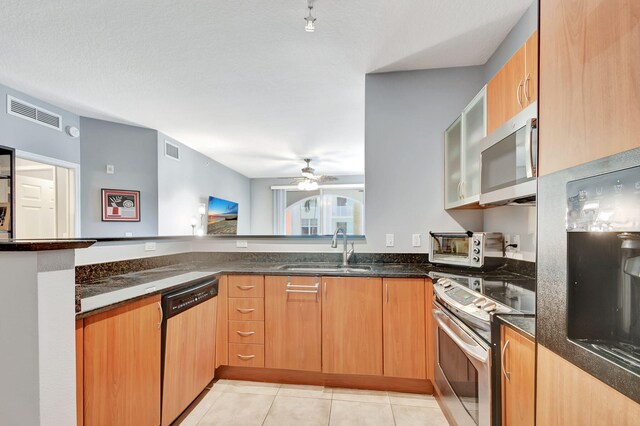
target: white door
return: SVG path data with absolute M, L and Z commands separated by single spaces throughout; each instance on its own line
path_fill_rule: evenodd
M 20 239 L 45 239 L 57 237 L 56 222 L 56 213 L 55 182 L 51 180 L 16 174 L 16 213 L 15 217 L 16 229 L 16 237 Z

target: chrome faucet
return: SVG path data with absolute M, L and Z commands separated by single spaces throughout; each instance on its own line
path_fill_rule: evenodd
M 353 241 L 351 250 L 348 250 L 348 240 L 346 232 L 342 227 L 337 227 L 337 228 L 333 235 L 331 243 L 331 248 L 337 248 L 337 239 L 338 233 L 342 232 L 343 238 L 343 256 L 342 267 L 348 267 L 348 263 L 351 256 L 354 252 Z

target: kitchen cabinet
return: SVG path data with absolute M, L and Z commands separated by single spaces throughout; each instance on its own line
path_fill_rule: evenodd
M 159 295 L 133 302 L 121 307 L 89 317 L 84 320 L 83 338 L 84 400 L 84 425 L 119 425 L 128 424 L 156 426 L 160 424 L 161 339 L 162 312 Z
M 523 109 L 537 100 L 538 85 L 537 81 L 538 75 L 538 35 L 537 30 L 518 50 L 487 84 L 487 132 L 490 133 L 500 127 Z
M 513 329 L 502 325 L 501 330 L 501 372 L 502 394 L 502 425 L 525 426 L 534 424 L 535 382 L 535 343 Z
M 640 417 L 640 405 L 541 345 L 538 345 L 537 371 L 536 414 L 536 423 L 540 425 L 607 425 L 626 426 L 637 425 Z
M 210 355 L 215 353 L 217 298 L 214 297 L 203 302 L 167 319 L 166 328 L 162 401 L 162 425 L 167 426 L 177 418 L 183 410 L 191 404 L 214 377 L 215 369 L 215 357 Z
M 432 314 L 433 304 L 433 281 L 428 277 L 425 281 L 425 301 L 426 347 L 426 362 L 427 366 L 426 369 L 427 378 L 433 382 L 434 380 L 436 353 L 435 324 L 435 320 Z
M 227 279 L 228 288 L 227 309 L 227 317 L 224 327 L 227 327 L 226 339 L 228 352 L 227 363 L 231 366 L 256 367 L 264 367 L 265 346 L 264 345 L 267 340 L 265 336 L 264 275 L 229 275 Z
M 383 375 L 382 280 L 378 278 L 350 277 L 322 277 L 322 358 L 323 372 L 327 373 L 373 375 Z
M 228 275 L 229 297 L 232 298 L 264 298 L 264 276 L 260 275 Z
M 424 279 L 394 279 L 384 278 L 383 283 L 384 290 L 383 319 L 384 376 L 420 379 L 426 379 L 426 353 L 425 286 Z
M 216 334 L 216 368 L 223 365 L 228 365 L 228 343 L 229 339 L 228 330 L 228 276 L 224 275 L 219 277 L 218 290 L 218 302 Z
M 445 169 L 444 179 L 445 183 L 445 209 L 459 208 L 478 205 L 480 190 L 480 158 L 481 148 L 480 143 L 487 133 L 486 128 L 486 86 L 474 98 L 450 127 L 446 129 L 444 137 Z
M 83 358 L 84 337 L 83 328 L 84 325 L 83 320 L 76 320 L 75 330 L 76 370 L 76 421 L 77 426 L 83 426 L 84 422 L 83 407 L 83 402 L 84 398 L 83 393 L 84 369 Z
M 270 368 L 311 371 L 322 371 L 322 318 L 319 277 L 308 277 L 266 276 L 265 281 L 265 331 L 268 338 L 265 343 L 265 367 Z
M 638 135 L 640 131 L 640 97 L 637 92 L 640 81 L 640 67 L 638 17 L 640 13 L 640 3 L 636 0 L 589 0 L 579 1 L 557 0 L 542 0 L 540 7 L 540 88 L 539 171 L 541 176 L 639 147 Z

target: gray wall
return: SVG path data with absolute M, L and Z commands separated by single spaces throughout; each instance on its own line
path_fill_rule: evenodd
M 19 150 L 73 163 L 80 163 L 80 138 L 75 139 L 67 135 L 63 128 L 70 126 L 80 127 L 80 120 L 79 116 L 0 84 L 0 103 L 2 104 L 0 118 L 0 128 L 2 132 L 0 140 L 0 145 L 8 146 Z M 7 98 L 8 94 L 57 114 L 61 115 L 63 131 L 59 131 L 7 114 Z
M 287 185 L 291 182 L 285 179 L 273 178 L 263 178 L 259 179 L 251 179 L 251 234 L 256 235 L 273 235 L 273 196 L 271 186 L 278 185 Z M 338 180 L 330 183 L 339 184 L 364 183 L 364 176 L 360 175 L 355 175 L 351 176 L 338 176 Z
M 485 81 L 489 81 L 525 42 L 538 27 L 538 1 L 535 0 L 523 15 L 514 27 L 489 59 L 484 66 L 484 71 Z
M 484 85 L 483 66 L 366 75 L 365 132 L 365 158 L 366 200 L 365 221 L 368 251 L 427 252 L 427 232 L 432 230 L 451 231 L 467 229 L 478 229 L 482 221 L 482 211 L 466 211 L 449 213 L 444 211 L 443 154 L 443 132 Z M 423 246 L 419 248 L 412 247 L 411 238 L 414 233 L 423 234 Z M 385 248 L 385 236 L 388 232 L 395 234 L 395 248 Z
M 126 232 L 130 232 L 135 236 L 155 236 L 158 232 L 158 171 L 157 148 L 157 131 L 149 129 L 82 117 L 81 121 L 82 135 L 81 158 L 81 198 L 82 212 L 81 237 L 124 237 Z M 133 190 L 140 190 L 141 222 L 101 222 L 101 192 L 102 188 Z M 115 174 L 110 175 L 106 173 L 106 164 L 115 165 Z
M 250 179 L 198 152 L 163 134 L 158 131 L 157 135 L 158 193 L 158 203 L 159 211 L 158 222 L 160 235 L 188 235 L 192 234 L 191 220 L 194 216 L 199 222 L 198 205 L 207 203 L 209 195 L 239 203 L 238 234 L 248 234 L 251 229 L 252 204 Z M 164 156 L 164 146 L 165 140 L 180 147 L 180 161 Z

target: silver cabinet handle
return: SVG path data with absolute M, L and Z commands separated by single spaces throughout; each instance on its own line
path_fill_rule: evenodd
M 158 329 L 161 329 L 163 320 L 163 310 L 161 302 L 157 302 L 157 304 L 159 312 L 159 316 L 160 318 L 158 323 L 157 324 Z
M 521 90 L 523 86 L 523 80 L 520 80 L 520 81 L 517 87 L 517 93 L 516 93 L 518 104 L 522 107 L 524 107 L 524 105 L 521 98 Z
M 437 322 L 439 327 L 453 340 L 464 353 L 480 362 L 484 364 L 488 362 L 489 358 L 488 352 L 480 346 L 477 342 L 473 341 L 470 343 L 465 342 L 447 323 L 451 321 L 446 314 L 439 310 L 433 309 L 432 314 Z M 461 328 L 460 330 L 461 334 L 463 332 Z
M 531 101 L 531 98 L 529 92 L 529 83 L 531 79 L 531 75 L 532 74 L 528 73 L 525 79 L 524 84 L 524 96 L 528 103 L 529 102 Z
M 388 283 L 385 283 L 386 300 L 387 305 L 389 302 L 389 294 Z
M 236 308 L 238 312 L 243 313 L 250 313 L 256 310 L 253 308 Z
M 458 199 L 462 199 L 462 195 L 461 191 L 462 181 L 460 181 L 457 186 L 457 191 Z
M 460 195 L 461 199 L 463 199 L 465 198 L 464 185 L 464 180 L 461 181 L 460 190 Z
M 241 290 L 250 290 L 255 288 L 255 286 L 239 285 L 236 286 L 236 287 Z
M 245 355 L 237 354 L 237 356 L 238 358 L 246 360 L 255 358 L 255 355 Z
M 291 290 L 310 290 L 310 292 L 317 292 L 319 287 L 319 284 L 311 285 L 301 285 L 288 283 L 286 287 L 288 293 Z
M 507 380 L 508 381 L 510 381 L 510 372 L 507 372 L 505 368 L 505 359 L 506 351 L 511 340 L 507 339 L 502 349 L 501 354 L 501 369 L 504 376 Z
M 237 331 L 237 334 L 244 337 L 247 337 L 255 334 L 255 332 L 247 332 Z

